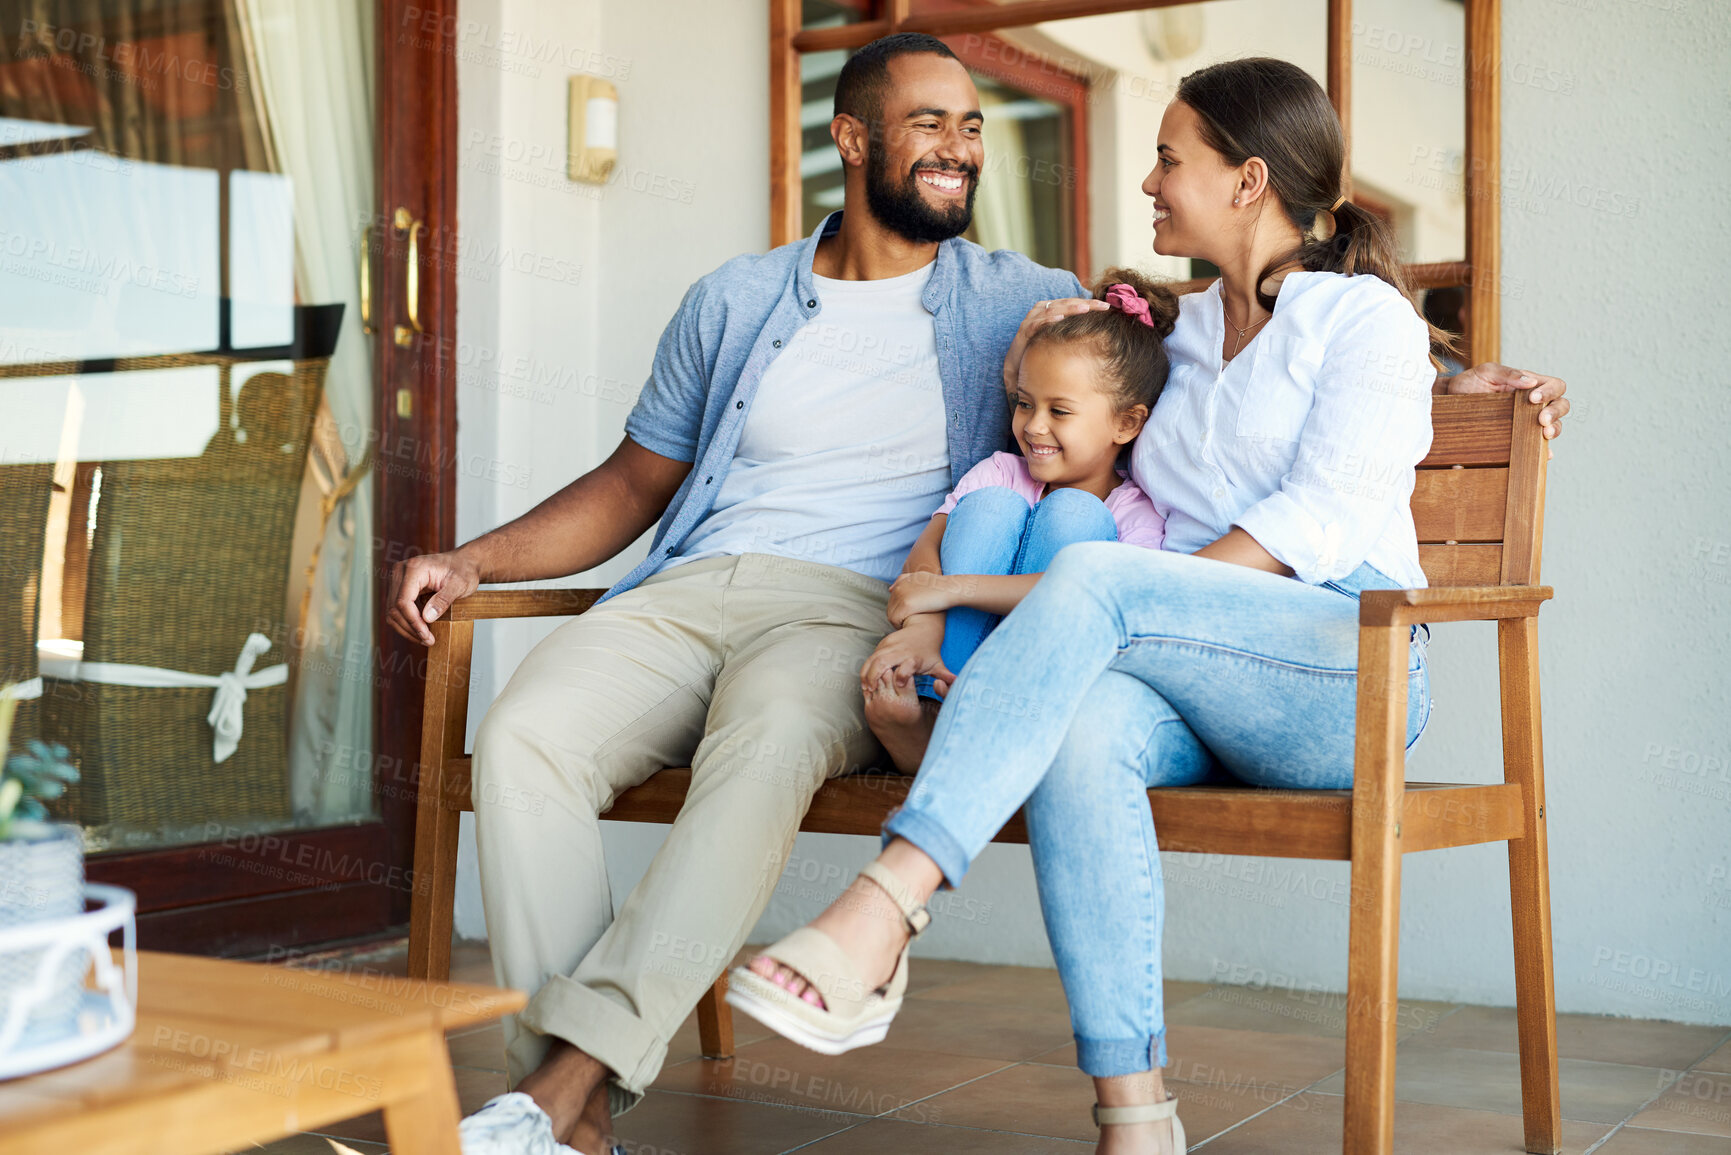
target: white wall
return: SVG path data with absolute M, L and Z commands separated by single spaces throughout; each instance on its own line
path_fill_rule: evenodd
M 1731 264 L 1731 230 L 1715 211 L 1730 173 L 1721 144 L 1729 34 L 1698 0 L 1536 2 L 1507 6 L 1504 105 L 1505 359 L 1567 377 L 1576 406 L 1551 476 L 1546 575 L 1560 593 L 1542 618 L 1559 1009 L 1731 1023 L 1731 734 L 1724 667 L 1731 587 L 1731 482 L 1724 459 L 1731 414 L 1716 381 L 1722 271 Z M 758 1 L 652 6 L 621 0 L 472 0 L 463 11 L 492 28 L 460 62 L 461 222 L 472 258 L 493 244 L 582 264 L 575 286 L 492 266 L 465 271 L 459 297 L 459 340 L 576 375 L 566 388 L 513 397 L 516 378 L 466 369 L 459 395 L 460 449 L 514 468 L 465 471 L 459 482 L 459 535 L 465 539 L 519 512 L 595 463 L 614 444 L 659 332 L 687 284 L 731 255 L 767 244 L 766 12 Z M 1344 867 L 1168 855 L 1168 972 L 1175 977 L 1253 979 L 1339 990 L 1345 985 Z M 1408 996 L 1512 1002 L 1505 855 L 1489 847 L 1414 856 L 1406 864 L 1401 986 Z M 1412 768 L 1412 777 L 1492 780 L 1498 775 L 1494 656 L 1489 630 L 1452 625 L 1433 647 L 1437 712 Z M 990 847 L 919 948 L 923 955 L 1050 965 L 1024 848 Z M 611 74 L 621 91 L 621 164 L 645 192 L 615 184 L 595 197 L 562 177 L 565 77 L 574 70 Z M 814 914 L 871 853 L 871 839 L 805 835 L 755 938 L 776 936 Z M 475 717 L 545 625 L 479 631 Z M 607 825 L 616 894 L 634 882 L 660 838 L 659 828 Z M 467 826 L 457 915 L 461 934 L 483 934 Z M 561 48 L 494 52 L 501 31 L 530 31 Z M 486 155 L 498 151 L 552 148 L 551 169 Z M 623 560 L 581 581 L 600 585 L 624 570 Z M 1124 216 L 1124 245 L 1147 220 Z M 1118 179 L 1141 180 L 1130 156 Z

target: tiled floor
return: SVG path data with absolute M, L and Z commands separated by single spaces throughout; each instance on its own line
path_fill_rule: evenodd
M 1054 971 L 916 959 L 909 1001 L 884 1044 L 837 1058 L 824 1058 L 774 1037 L 745 1016 L 736 1016 L 736 1057 L 724 1063 L 701 1059 L 694 1018 L 676 1036 L 666 1067 L 645 1101 L 616 1123 L 621 1142 L 632 1155 L 867 1155 L 913 1153 L 1021 1155 L 1092 1150 L 1091 1085 L 1076 1069 L 1062 991 Z M 1343 999 L 1339 996 L 1173 982 L 1167 984 L 1169 1086 L 1178 1096 L 1192 1148 L 1214 1155 L 1334 1155 L 1342 1140 Z M 1731 1155 L 1731 1029 L 1567 1015 L 1558 1025 L 1565 1151 L 1570 1155 Z M 1439 1155 L 1520 1152 L 1522 1135 L 1513 1011 L 1417 1001 L 1401 1004 L 1395 1151 Z M 465 1113 L 504 1089 L 501 1031 L 496 1023 L 449 1039 L 459 1096 Z M 328 1134 L 363 1155 L 385 1152 L 380 1115 L 376 1113 L 330 1127 Z M 452 978 L 491 982 L 485 946 L 457 949 Z M 322 1136 L 302 1135 L 264 1148 L 275 1155 L 332 1155 Z M 358 965 L 403 973 L 400 949 L 365 956 Z

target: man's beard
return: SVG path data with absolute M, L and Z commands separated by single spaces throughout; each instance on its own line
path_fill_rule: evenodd
M 866 170 L 868 205 L 874 217 L 883 225 L 911 242 L 920 243 L 940 242 L 960 235 L 970 227 L 974 197 L 978 187 L 978 169 L 970 164 L 948 169 L 934 164 L 919 164 L 898 182 L 889 174 L 885 152 L 881 147 L 868 150 Z M 922 168 L 959 174 L 967 183 L 966 202 L 944 209 L 934 208 L 922 198 L 917 174 Z

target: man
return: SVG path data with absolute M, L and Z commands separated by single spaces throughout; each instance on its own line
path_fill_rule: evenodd
M 1009 412 L 1001 384 L 1002 359 L 1022 319 L 1037 302 L 1085 295 L 1075 276 L 964 242 L 983 156 L 977 95 L 965 69 L 939 40 L 902 33 L 861 48 L 840 73 L 831 132 L 845 166 L 845 207 L 803 242 L 733 260 L 695 284 L 661 338 L 648 383 L 611 458 L 519 519 L 452 552 L 413 559 L 394 572 L 388 620 L 403 635 L 430 643 L 426 625 L 481 583 L 569 576 L 614 557 L 660 517 L 650 555 L 591 611 L 564 625 L 530 653 L 486 715 L 476 739 L 473 780 L 484 904 L 498 981 L 534 993 L 528 1008 L 506 1025 L 510 1093 L 463 1122 L 465 1153 L 609 1149 L 612 1114 L 631 1106 L 658 1074 L 671 1036 L 746 939 L 773 890 L 811 796 L 826 778 L 874 764 L 879 754 L 865 723 L 856 672 L 886 632 L 887 585 L 942 496 L 975 463 L 1006 444 Z M 669 764 L 694 768 L 688 801 L 644 877 L 614 915 L 597 821 L 619 794 Z M 489 805 L 489 799 L 526 797 L 536 806 Z

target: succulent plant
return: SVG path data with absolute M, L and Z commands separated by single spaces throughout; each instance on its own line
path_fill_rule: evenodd
M 0 769 L 0 841 L 12 837 L 14 821 L 38 823 L 47 818 L 45 802 L 62 796 L 67 784 L 78 780 L 79 772 L 70 762 L 67 748 L 57 743 L 51 744 L 32 739 L 26 743 L 26 750 L 8 755 Z M 0 687 L 0 752 L 7 749 L 16 701 L 10 695 L 11 686 Z

